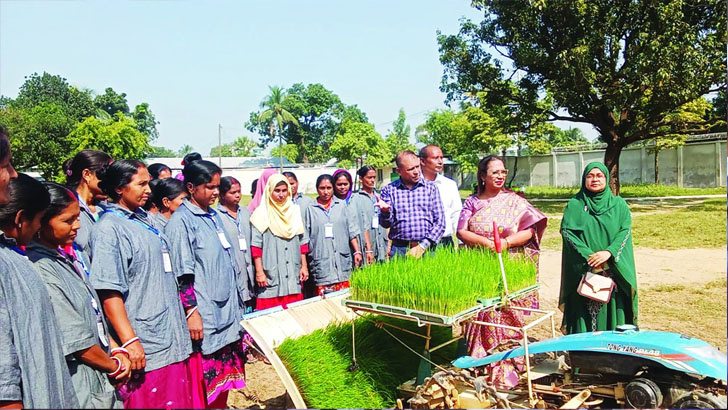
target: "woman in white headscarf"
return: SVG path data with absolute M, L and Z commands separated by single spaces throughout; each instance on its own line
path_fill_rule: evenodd
M 250 219 L 252 227 L 251 250 L 256 272 L 257 295 L 256 310 L 280 306 L 286 308 L 288 304 L 303 299 L 301 282 L 308 278 L 308 270 L 305 256 L 308 251 L 308 237 L 304 229 L 300 208 L 294 205 L 291 198 L 291 189 L 287 178 L 280 174 L 273 174 L 267 181 L 260 204 L 253 213 Z

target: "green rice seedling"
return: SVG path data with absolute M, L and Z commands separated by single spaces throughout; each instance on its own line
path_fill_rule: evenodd
M 490 251 L 478 249 L 453 250 L 441 249 L 420 260 L 412 258 L 397 258 L 387 263 L 371 265 L 354 272 L 350 280 L 353 300 L 383 304 L 447 316 L 451 316 L 476 305 L 478 299 L 487 299 L 502 296 L 503 286 L 497 255 Z M 504 252 L 503 257 L 509 292 L 513 293 L 536 283 L 536 266 L 526 257 L 509 255 Z
M 394 408 L 397 396 L 397 387 L 416 375 L 419 357 L 414 354 L 368 320 L 358 318 L 355 322 L 356 332 L 356 353 L 359 370 L 352 372 L 348 370 L 352 356 L 351 323 L 335 324 L 296 339 L 286 339 L 276 351 L 290 373 L 309 408 Z M 417 352 L 424 348 L 424 339 L 394 329 L 389 330 Z M 432 353 L 432 361 L 443 364 L 455 359 L 455 344 Z M 375 319 L 423 334 L 424 330 L 412 322 L 379 316 Z M 433 327 L 431 345 L 437 345 L 451 338 L 450 328 Z

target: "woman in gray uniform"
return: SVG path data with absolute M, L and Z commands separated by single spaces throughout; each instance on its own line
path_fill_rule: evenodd
M 251 313 L 255 306 L 255 282 L 253 266 L 249 246 L 251 239 L 250 219 L 251 213 L 244 207 L 239 207 L 241 196 L 241 186 L 238 180 L 228 175 L 220 179 L 220 193 L 218 209 L 225 230 L 232 243 L 235 252 L 238 268 L 237 281 L 239 301 L 243 313 Z
M 129 353 L 133 374 L 130 381 L 119 389 L 126 408 L 194 408 L 205 404 L 200 397 L 194 395 L 193 384 L 198 378 L 193 372 L 190 360 L 192 349 L 178 292 L 178 286 L 169 257 L 169 240 L 165 235 L 148 224 L 148 217 L 141 207 L 147 200 L 150 193 L 149 184 L 150 177 L 143 163 L 133 160 L 119 160 L 100 170 L 101 187 L 111 201 L 92 231 L 90 245 L 93 255 L 90 272 L 90 282 L 99 294 L 112 334 Z
M 158 179 L 150 181 L 151 195 L 150 200 L 154 202 L 157 209 L 157 213 L 150 216 L 152 226 L 159 231 L 163 231 L 172 215 L 179 207 L 183 201 L 188 196 L 185 185 L 182 181 L 172 178 Z
M 27 248 L 27 254 L 46 285 L 60 331 L 64 352 L 79 403 L 82 408 L 123 408 L 122 402 L 111 382 L 115 384 L 126 382 L 131 374 L 131 366 L 126 349 L 120 348 L 113 338 L 109 336 L 98 296 L 91 286 L 88 279 L 87 259 L 80 250 L 70 254 L 62 249 L 72 243 L 80 226 L 79 220 L 80 206 L 74 194 L 62 185 L 50 182 L 44 182 L 50 196 L 50 204 L 41 220 L 41 228 L 35 239 Z
M 360 227 L 360 233 L 357 238 L 360 246 L 360 249 L 364 254 L 363 262 L 369 263 L 373 263 L 373 253 L 371 249 L 369 227 L 364 225 L 361 219 L 361 208 L 363 204 L 359 200 L 358 195 L 352 194 L 353 182 L 350 174 L 347 170 L 339 169 L 333 173 L 334 183 L 334 196 L 343 201 L 350 208 L 355 219 L 354 222 Z M 360 265 L 356 265 L 352 267 L 355 269 Z
M 366 251 L 367 257 L 366 259 L 369 264 L 370 259 L 376 262 L 382 262 L 386 261 L 387 253 L 387 230 L 379 225 L 379 209 L 373 205 L 380 200 L 375 188 L 377 173 L 375 168 L 369 165 L 365 165 L 356 172 L 361 182 L 361 189 L 352 195 L 351 201 L 357 204 L 356 208 L 360 214 L 361 230 L 368 229 L 371 249 Z
M 347 207 L 344 201 L 333 196 L 334 190 L 333 186 L 334 180 L 331 175 L 325 174 L 318 177 L 316 184 L 318 195 L 316 203 L 307 208 L 306 229 L 310 239 L 310 268 L 318 294 L 349 288 L 349 279 L 353 266 L 360 266 L 362 262 L 362 256 L 358 239 L 360 231 L 356 216 L 351 208 Z
M 107 153 L 102 151 L 89 149 L 80 151 L 72 158 L 66 161 L 64 165 L 64 171 L 66 175 L 66 184 L 77 196 L 81 209 L 81 227 L 74 242 L 79 247 L 88 255 L 90 250 L 88 245 L 92 226 L 98 219 L 100 207 L 97 203 L 106 199 L 99 185 L 99 179 L 96 172 L 113 161 Z
M 280 306 L 286 309 L 289 304 L 303 299 L 301 283 L 308 278 L 308 270 L 305 256 L 308 251 L 308 242 L 299 208 L 292 203 L 290 186 L 286 177 L 280 174 L 272 174 L 262 192 L 260 204 L 251 216 L 252 233 L 251 252 L 255 266 L 258 289 L 256 309 L 260 310 Z
M 10 163 L 10 148 L 6 134 L 0 126 L 0 205 L 0 304 L 0 406 L 11 408 L 77 408 L 79 405 L 64 356 L 60 333 L 49 295 L 44 284 L 20 247 L 27 245 L 40 226 L 40 220 L 49 202 L 48 193 L 40 182 L 24 174 L 18 176 Z
M 180 282 L 180 295 L 188 317 L 187 321 L 191 338 L 195 342 L 196 350 L 201 351 L 207 408 L 226 408 L 228 390 L 244 388 L 245 348 L 241 340 L 242 330 L 238 322 L 241 316 L 238 298 L 236 278 L 237 266 L 232 239 L 226 234 L 219 214 L 211 206 L 219 196 L 221 169 L 212 162 L 201 160 L 188 163 L 183 170 L 184 180 L 189 196 L 172 216 L 165 230 L 172 243 L 171 254 L 174 271 Z

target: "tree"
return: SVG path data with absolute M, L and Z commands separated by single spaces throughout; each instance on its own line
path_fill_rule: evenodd
M 552 98 L 553 104 L 542 111 L 551 119 L 591 124 L 600 134 L 600 139 L 607 144 L 604 160 L 610 172 L 612 191 L 619 193 L 619 157 L 624 146 L 664 135 L 656 130 L 669 126 L 674 133 L 696 132 L 709 129 L 710 121 L 684 128 L 668 120 L 681 106 L 713 91 L 725 89 L 725 52 L 726 22 L 725 3 L 717 0 L 671 0 L 660 2 L 641 0 L 600 1 L 556 0 L 546 3 L 542 0 L 476 0 L 472 3 L 485 17 L 479 25 L 465 19 L 458 35 L 438 35 L 441 62 L 445 65 L 442 88 L 450 100 L 471 98 L 482 94 L 486 109 L 514 102 L 521 111 L 536 112 L 539 96 Z M 503 61 L 493 59 L 486 46 L 491 46 Z M 525 74 L 522 79 L 514 83 L 510 80 L 516 72 Z
M 153 158 L 172 158 L 177 157 L 177 152 L 174 151 L 165 147 L 154 146 L 150 146 L 148 157 Z
M 511 145 L 512 141 L 501 129 L 499 121 L 477 107 L 464 105 L 461 112 L 456 113 L 451 110 L 438 110 L 428 114 L 425 122 L 422 126 L 418 127 L 417 136 L 418 141 L 425 144 L 434 144 L 440 146 L 444 155 L 451 157 L 460 164 L 462 170 L 470 172 L 477 170 L 477 165 L 481 157 L 485 154 L 499 150 Z
M 242 157 L 248 157 L 255 156 L 255 149 L 259 148 L 259 144 L 251 139 L 245 136 L 237 138 L 231 144 L 231 150 L 233 156 Z
M 385 141 L 375 129 L 373 125 L 368 123 L 350 121 L 343 124 L 341 131 L 335 138 L 330 150 L 331 154 L 338 159 L 340 165 L 347 168 L 352 166 L 358 158 L 363 158 L 366 164 L 379 168 L 389 165 L 394 158 L 391 153 Z
M 95 117 L 90 117 L 76 125 L 75 129 L 68 135 L 68 140 L 71 146 L 71 156 L 84 149 L 96 149 L 108 153 L 112 158 L 121 159 L 135 159 L 140 160 L 146 157 L 150 151 L 147 136 L 138 131 L 136 121 L 118 111 L 110 120 L 101 120 Z
M 324 162 L 330 158 L 329 150 L 344 121 L 368 122 L 367 116 L 355 105 L 347 105 L 341 102 L 338 96 L 320 84 L 310 84 L 305 86 L 301 83 L 296 83 L 286 91 L 286 95 L 281 104 L 299 122 L 297 127 L 287 127 L 281 131 L 285 143 L 297 145 L 299 154 L 297 160 L 305 162 Z M 261 145 L 265 146 L 272 141 L 269 130 L 270 123 L 266 121 L 260 121 L 260 113 L 254 112 L 250 114 L 250 120 L 246 124 L 247 129 L 262 136 Z
M 706 116 L 705 120 L 709 121 L 712 119 L 718 119 L 712 127 L 711 126 L 710 132 L 714 133 L 721 132 L 726 132 L 726 127 L 728 105 L 727 95 L 725 90 L 724 90 L 717 93 L 717 94 L 712 101 L 712 111 Z
M 394 158 L 399 152 L 407 150 L 413 150 L 415 149 L 414 145 L 410 143 L 409 138 L 411 131 L 410 126 L 406 124 L 406 118 L 404 110 L 400 109 L 398 114 L 398 118 L 393 122 L 393 128 L 387 136 L 386 139 L 386 143 L 389 149 L 392 158 Z
M 100 109 L 112 116 L 119 112 L 125 115 L 129 115 L 129 107 L 126 98 L 126 93 L 117 94 L 111 87 L 105 88 L 105 94 L 97 95 L 93 100 L 94 106 L 98 109 Z
M 73 150 L 72 145 L 66 137 L 74 128 L 75 120 L 69 117 L 66 112 L 60 105 L 42 102 L 29 109 L 15 108 L 11 107 L 0 111 L 0 123 L 8 127 L 13 155 L 13 164 L 20 170 L 38 170 L 45 179 L 53 179 L 60 174 L 62 164 Z
M 81 121 L 86 118 L 95 114 L 95 107 L 91 98 L 91 94 L 85 90 L 81 90 L 68 84 L 66 79 L 59 76 L 44 72 L 42 76 L 35 73 L 25 77 L 26 81 L 21 86 L 17 97 L 10 105 L 19 108 L 30 109 L 42 103 L 54 104 L 60 107 L 66 115 L 76 121 Z
M 219 146 L 215 146 L 211 148 L 210 153 L 210 157 L 220 157 L 218 156 L 226 157 L 230 157 L 234 156 L 232 152 L 231 145 L 233 145 L 229 143 L 227 144 L 223 144 Z
M 260 104 L 260 108 L 265 108 L 258 116 L 258 123 L 269 123 L 269 132 L 270 140 L 274 140 L 276 126 L 277 126 L 279 138 L 279 156 L 282 158 L 283 154 L 282 148 L 283 144 L 283 129 L 287 124 L 298 125 L 298 122 L 294 116 L 283 107 L 283 101 L 285 97 L 285 90 L 277 86 L 269 86 L 270 94 Z M 282 170 L 282 159 L 281 160 L 280 166 Z
M 178 155 L 181 157 L 183 157 L 190 153 L 191 153 L 195 151 L 193 147 L 187 144 L 184 144 L 178 151 Z
M 704 98 L 700 98 L 682 106 L 679 110 L 667 116 L 665 120 L 667 124 L 661 127 L 655 131 L 655 137 L 652 144 L 647 146 L 647 152 L 654 154 L 654 180 L 655 184 L 660 184 L 659 171 L 659 152 L 666 149 L 674 149 L 684 145 L 687 135 L 683 133 L 675 133 L 673 129 L 682 129 L 689 128 L 691 124 L 700 123 L 704 120 L 705 116 L 712 111 L 712 105 Z
M 285 144 L 281 147 L 276 147 L 271 150 L 271 155 L 274 157 L 283 157 L 290 161 L 290 162 L 295 163 L 299 157 L 298 146 L 293 144 Z
M 150 108 L 148 103 L 143 102 L 135 107 L 134 111 L 131 115 L 137 125 L 138 130 L 145 135 L 147 135 L 150 141 L 155 141 L 159 135 L 156 125 L 159 124 Z

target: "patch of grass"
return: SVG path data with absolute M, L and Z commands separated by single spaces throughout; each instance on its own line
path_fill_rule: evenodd
M 397 258 L 385 264 L 375 264 L 354 272 L 350 280 L 353 300 L 357 300 L 384 304 L 442 315 L 451 316 L 475 305 L 478 298 L 492 298 L 502 295 L 502 282 L 499 262 L 496 253 L 480 249 L 467 249 L 456 251 L 448 249 L 441 249 L 419 260 L 412 258 Z M 530 260 L 520 257 L 510 257 L 504 253 L 503 258 L 510 293 L 536 284 L 536 267 Z
M 674 332 L 701 339 L 719 348 L 722 352 L 726 352 L 727 348 L 726 331 L 727 310 L 726 297 L 726 278 L 703 285 L 684 286 L 680 285 L 659 285 L 639 290 L 640 303 L 639 310 L 640 314 L 639 325 L 645 329 L 658 330 Z
M 356 336 L 356 358 L 360 369 L 353 372 L 348 371 L 352 358 L 351 323 L 336 324 L 297 339 L 287 339 L 276 351 L 293 378 L 309 408 L 394 408 L 399 385 L 415 376 L 419 362 L 418 357 L 368 320 L 358 318 L 355 322 Z M 387 329 L 416 351 L 423 351 L 424 339 L 393 329 Z M 455 343 L 433 353 L 431 359 L 437 363 L 447 363 L 455 358 Z M 433 326 L 431 336 L 431 347 L 451 339 L 451 329 Z M 412 322 L 377 316 L 376 320 L 388 323 L 422 334 L 423 330 Z
M 724 246 L 726 242 L 726 224 L 727 212 L 726 201 L 721 198 L 697 200 L 663 200 L 654 202 L 636 201 L 629 204 L 633 218 L 633 243 L 635 247 L 639 246 L 657 249 L 711 248 Z M 534 205 L 546 213 L 549 218 L 549 223 L 541 242 L 541 249 L 560 250 L 562 245 L 559 229 L 565 203 L 542 202 L 534 201 Z M 559 208 L 553 204 L 561 204 L 560 213 Z
M 719 211 L 697 211 L 679 210 L 670 212 L 638 215 L 633 217 L 633 240 L 634 246 L 662 249 L 705 248 L 713 248 L 725 246 L 726 242 L 726 208 Z

